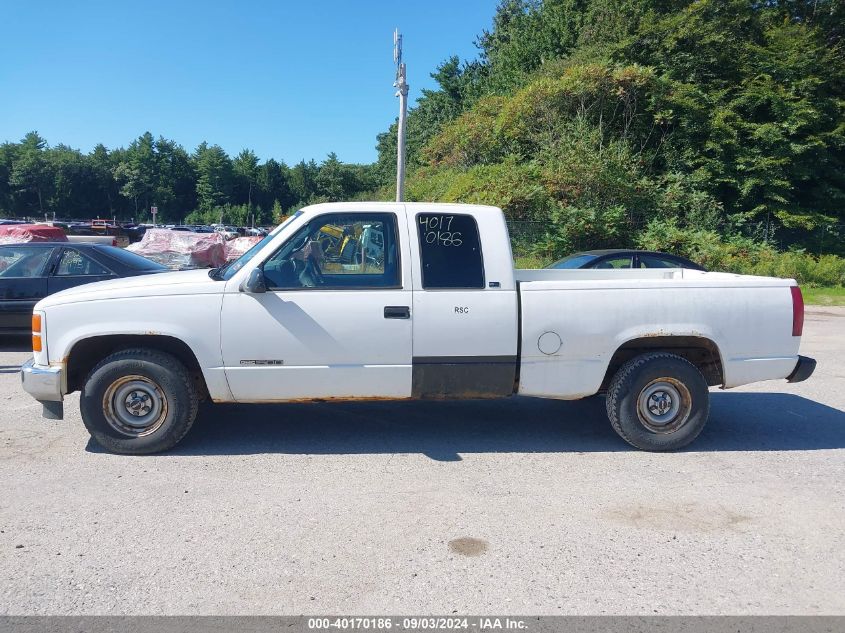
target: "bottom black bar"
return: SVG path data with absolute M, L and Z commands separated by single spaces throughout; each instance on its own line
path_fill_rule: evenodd
M 330 615 L 326 616 L 0 616 L 0 633 L 109 633 L 113 631 L 125 631 L 133 633 L 192 633 L 197 632 L 224 633 L 272 633 L 310 631 L 515 631 L 585 633 L 627 633 L 631 631 L 646 633 L 653 631 L 664 633 L 839 633 L 845 629 L 845 616 L 493 616 L 424 616 L 345 616 Z

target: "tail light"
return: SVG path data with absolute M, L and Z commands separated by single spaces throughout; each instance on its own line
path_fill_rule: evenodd
M 792 336 L 801 336 L 803 331 L 804 317 L 804 305 L 802 293 L 799 286 L 791 286 L 792 306 L 793 311 L 792 330 Z
M 115 247 L 119 246 L 118 245 L 118 240 L 115 238 L 113 238 L 112 242 L 112 246 Z

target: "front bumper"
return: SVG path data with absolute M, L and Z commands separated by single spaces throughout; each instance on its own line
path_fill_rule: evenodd
M 798 360 L 794 369 L 791 374 L 787 377 L 787 381 L 791 383 L 800 382 L 809 378 L 814 372 L 816 365 L 815 359 L 799 355 Z
M 62 387 L 62 367 L 47 367 L 35 365 L 33 358 L 23 364 L 21 370 L 21 377 L 23 388 L 38 401 L 60 402 L 63 400 Z

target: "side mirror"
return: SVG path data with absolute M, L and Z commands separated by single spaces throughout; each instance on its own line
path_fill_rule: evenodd
M 267 290 L 263 271 L 260 267 L 252 269 L 247 279 L 243 284 L 241 289 L 246 292 L 255 294 L 258 293 L 265 293 Z

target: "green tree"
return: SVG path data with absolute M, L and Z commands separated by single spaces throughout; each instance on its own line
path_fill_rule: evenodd
M 209 146 L 205 141 L 197 149 L 194 155 L 194 163 L 197 176 L 197 182 L 196 187 L 199 209 L 208 210 L 228 204 L 231 198 L 233 179 L 233 171 L 232 162 L 224 150 L 218 145 Z
M 348 174 L 344 166 L 339 160 L 333 151 L 320 166 L 315 181 L 316 191 L 317 195 L 331 202 L 342 201 L 348 196 L 349 180 Z
M 234 192 L 233 196 L 236 202 L 241 203 L 245 201 L 250 210 L 253 204 L 253 195 L 258 183 L 259 175 L 259 162 L 255 153 L 249 149 L 243 149 L 233 161 L 234 185 Z
M 12 172 L 13 166 L 18 149 L 18 145 L 10 142 L 0 143 L 0 210 L 6 214 L 14 214 L 15 204 L 15 193 L 13 188 L 10 184 L 10 176 Z
M 296 206 L 306 204 L 313 199 L 316 194 L 316 179 L 319 168 L 314 160 L 307 162 L 303 160 L 290 169 L 290 186 Z
M 617 55 L 651 65 L 674 84 L 663 106 L 674 126 L 667 154 L 668 166 L 691 173 L 724 203 L 727 213 L 745 221 L 756 221 L 808 229 L 841 218 L 845 194 L 845 68 L 842 51 L 829 45 L 830 34 L 812 24 L 807 17 L 833 9 L 838 3 L 779 2 L 758 4 L 738 0 L 703 0 L 645 23 L 635 37 L 619 49 Z
M 52 177 L 44 152 L 47 142 L 34 131 L 27 134 L 22 141 L 15 156 L 8 182 L 11 188 L 21 194 L 34 196 L 34 202 L 37 203 L 37 207 L 30 201 L 23 202 L 30 209 L 37 208 L 39 214 L 43 214 L 45 210 L 45 200 L 49 196 Z
M 283 208 L 290 208 L 296 201 L 290 185 L 290 170 L 286 165 L 271 158 L 259 166 L 257 178 L 258 190 L 258 204 L 268 210 L 278 202 Z
M 117 215 L 116 201 L 119 195 L 119 189 L 114 177 L 114 163 L 106 147 L 98 143 L 86 158 L 91 176 L 95 184 L 95 191 L 91 192 L 94 209 L 107 211 L 109 215 Z
M 196 206 L 196 175 L 189 155 L 184 148 L 173 141 L 160 137 L 156 141 L 154 151 L 155 165 L 154 184 L 151 196 L 151 203 L 158 207 L 161 213 L 167 217 L 181 217 Z
M 78 150 L 60 144 L 46 151 L 45 158 L 49 165 L 53 180 L 49 201 L 49 208 L 60 217 L 69 217 L 90 216 L 99 209 L 95 209 L 97 189 L 95 177 L 85 156 Z
M 139 212 L 139 198 L 143 196 L 148 190 L 150 184 L 144 178 L 143 172 L 128 162 L 120 162 L 114 169 L 113 173 L 115 180 L 121 184 L 119 191 L 120 195 L 132 200 L 134 204 L 134 214 L 137 216 Z
M 120 194 L 133 202 L 134 214 L 138 216 L 140 208 L 147 209 L 150 205 L 156 182 L 156 167 L 155 144 L 154 138 L 150 132 L 146 132 L 131 143 L 127 150 L 123 152 L 113 171 L 114 176 L 120 185 Z

